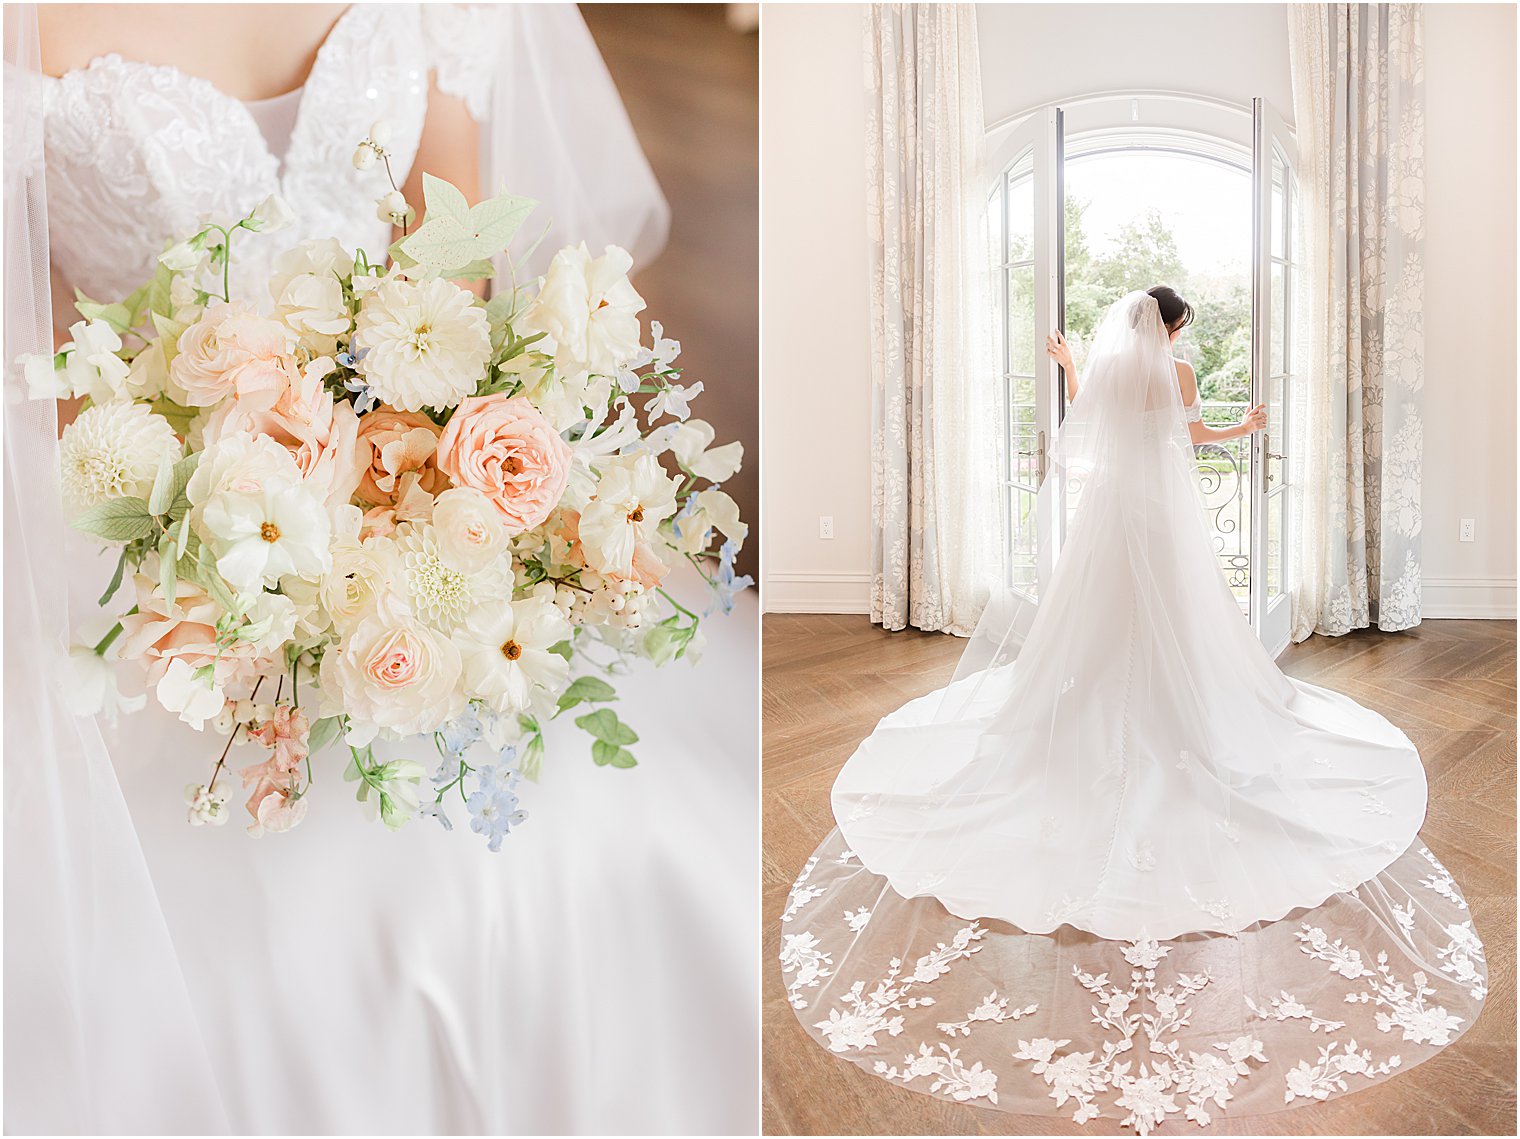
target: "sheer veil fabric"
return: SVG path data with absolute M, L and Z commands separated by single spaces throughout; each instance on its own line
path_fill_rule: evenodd
M 1203 1124 L 1216 1112 L 1252 1114 L 1341 1093 L 1423 1059 L 1471 1024 L 1486 990 L 1482 950 L 1454 882 L 1416 836 L 1426 810 L 1426 778 L 1413 744 L 1386 719 L 1339 694 L 1284 677 L 1251 632 L 1215 563 L 1194 481 L 1192 452 L 1169 342 L 1155 300 L 1140 292 L 1117 300 L 1101 323 L 1078 395 L 1062 425 L 1034 515 L 1043 541 L 1058 524 L 1065 536 L 1038 597 L 1008 590 L 989 605 L 949 686 L 887 715 L 841 770 L 832 793 L 837 827 L 803 871 L 783 917 L 783 968 L 794 1009 L 821 1043 L 888 1078 L 956 1099 L 983 1099 L 1020 1113 L 1070 1109 L 1079 1121 L 1114 1114 L 1143 1133 L 1177 1110 Z
M 487 142 L 485 179 L 540 199 L 556 227 L 531 255 L 526 272 L 543 267 L 558 241 L 618 242 L 647 262 L 662 246 L 669 213 L 590 35 L 571 4 L 458 13 L 438 5 L 353 5 L 340 19 L 305 87 L 281 173 L 245 108 L 201 80 L 110 56 L 63 82 L 40 73 L 32 8 L 6 6 L 5 131 L 5 1128 L 16 1133 L 728 1133 L 752 1125 L 754 1056 L 708 1046 L 711 1035 L 756 1022 L 754 877 L 754 599 L 744 596 L 730 619 L 711 623 L 702 668 L 680 672 L 681 705 L 670 699 L 671 675 L 638 668 L 619 685 L 630 722 L 638 718 L 642 767 L 629 773 L 594 768 L 574 732 L 552 738 L 532 817 L 499 856 L 423 820 L 393 835 L 357 812 L 335 756 L 323 755 L 321 807 L 281 842 L 186 825 L 181 787 L 205 776 L 215 738 L 197 735 L 155 705 L 112 724 L 70 715 L 67 649 L 112 569 L 59 515 L 56 408 L 28 399 L 13 359 L 54 345 L 49 273 L 66 251 L 68 283 L 105 297 L 146 277 L 170 230 L 209 214 L 238 216 L 275 188 L 320 211 L 281 235 L 249 237 L 239 255 L 252 283 L 286 244 L 329 234 L 378 254 L 372 191 L 350 180 L 352 146 L 382 110 L 407 155 L 421 126 L 429 65 L 443 90 L 469 101 Z M 701 986 L 659 983 L 691 955 L 701 959 Z M 69 150 L 96 126 L 94 166 Z M 690 606 L 700 599 L 673 574 L 669 586 Z

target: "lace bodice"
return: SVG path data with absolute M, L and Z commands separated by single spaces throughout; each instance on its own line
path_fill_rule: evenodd
M 1186 421 L 1191 423 L 1202 421 L 1202 412 L 1201 395 L 1195 391 L 1195 395 L 1192 402 L 1184 406 L 1184 416 Z
M 297 213 L 293 227 L 269 238 L 240 234 L 232 265 L 233 294 L 265 305 L 265 284 L 275 255 L 301 240 L 329 236 L 378 258 L 390 243 L 390 227 L 376 217 L 374 202 L 390 187 L 383 169 L 355 170 L 350 158 L 374 121 L 385 120 L 391 132 L 392 168 L 398 183 L 406 178 L 418 149 L 427 107 L 429 69 L 439 67 L 439 86 L 446 90 L 443 67 L 480 79 L 480 68 L 456 55 L 440 61 L 434 24 L 446 19 L 454 52 L 483 54 L 482 38 L 457 35 L 460 11 L 425 12 L 434 5 L 353 5 L 338 19 L 319 51 L 301 93 L 282 167 L 248 106 L 205 80 L 168 67 L 104 55 L 84 68 L 44 82 L 44 114 L 50 242 L 55 284 L 55 310 L 68 310 L 75 286 L 94 299 L 118 300 L 148 278 L 165 243 L 194 229 L 202 219 L 237 220 L 270 193 L 280 193 Z

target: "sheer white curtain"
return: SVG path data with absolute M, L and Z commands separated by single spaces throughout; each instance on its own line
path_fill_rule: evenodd
M 1296 447 L 1298 582 L 1293 594 L 1293 638 L 1300 641 L 1315 632 L 1336 635 L 1371 624 L 1388 631 L 1410 628 L 1421 621 L 1421 491 L 1423 411 L 1424 83 L 1421 5 L 1302 4 L 1289 6 L 1290 47 L 1304 210 L 1308 352 L 1302 396 L 1300 440 Z
M 889 629 L 914 627 L 969 636 L 987 599 L 999 548 L 996 471 L 996 386 L 992 360 L 982 167 L 984 130 L 975 10 L 973 5 L 871 5 L 867 19 L 869 213 L 872 256 L 872 620 Z

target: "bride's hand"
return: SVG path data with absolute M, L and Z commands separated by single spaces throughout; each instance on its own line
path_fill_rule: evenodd
M 1265 429 L 1267 425 L 1267 412 L 1266 405 L 1260 403 L 1249 407 L 1243 416 L 1240 425 L 1246 434 L 1257 432 Z
M 1060 330 L 1055 330 L 1047 339 L 1046 346 L 1047 354 L 1052 358 L 1068 372 L 1074 370 L 1070 347 Z

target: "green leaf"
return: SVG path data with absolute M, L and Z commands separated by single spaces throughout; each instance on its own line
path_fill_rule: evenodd
M 166 453 L 162 458 L 148 500 L 148 509 L 151 514 L 157 516 L 166 515 L 177 493 L 174 487 L 174 471 L 176 463 L 175 456 Z
M 636 743 L 639 738 L 637 734 L 619 719 L 615 712 L 607 708 L 603 708 L 579 717 L 574 721 L 577 726 L 600 741 L 622 746 Z
M 155 525 L 146 502 L 139 498 L 126 497 L 111 499 L 87 510 L 73 520 L 74 527 L 113 542 L 128 542 L 150 535 Z
M 545 743 L 541 734 L 535 734 L 530 737 L 520 753 L 520 760 L 518 766 L 520 773 L 531 782 L 537 782 L 541 774 L 542 762 L 545 751 Z
M 172 606 L 177 596 L 177 559 L 174 555 L 174 543 L 166 534 L 160 545 L 160 589 L 167 602 Z
M 548 651 L 560 656 L 568 662 L 572 659 L 573 651 L 572 642 L 568 639 L 551 646 Z
M 196 414 L 196 409 L 182 406 L 166 397 L 161 397 L 152 402 L 152 410 L 166 419 L 177 434 L 183 438 L 188 433 L 190 424 Z
M 123 580 L 127 557 L 127 551 L 125 546 L 122 551 L 112 578 L 104 593 L 98 600 L 98 605 L 102 607 L 106 605 L 114 594 L 120 587 Z
M 119 334 L 129 331 L 132 326 L 132 313 L 126 304 L 121 303 L 103 304 L 93 301 L 80 291 L 76 290 L 75 309 L 87 320 L 103 320 Z
M 463 194 L 447 181 L 424 172 L 423 183 L 426 217 L 418 230 L 398 243 L 398 248 L 429 274 L 449 277 L 459 275 L 474 263 L 486 260 L 503 251 L 536 204 L 533 200 L 502 194 L 470 207 Z
M 599 739 L 593 742 L 592 753 L 594 762 L 599 766 L 610 766 L 618 768 L 630 768 L 636 766 L 637 761 L 630 752 L 624 748 Z
M 314 754 L 337 740 L 341 732 L 341 718 L 337 716 L 330 716 L 319 719 L 312 725 L 308 739 L 308 748 L 310 753 Z
M 575 679 L 558 700 L 558 710 L 563 711 L 582 703 L 597 703 L 617 700 L 616 690 L 608 683 L 596 677 L 586 676 Z

